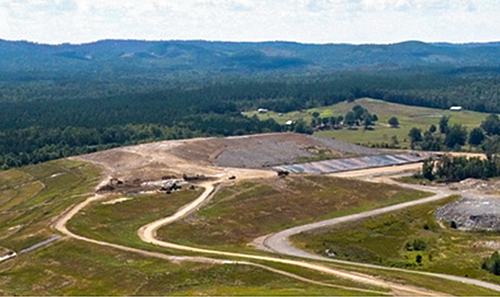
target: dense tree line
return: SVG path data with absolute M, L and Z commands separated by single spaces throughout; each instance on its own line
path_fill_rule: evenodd
M 482 159 L 478 157 L 474 157 L 468 158 L 464 156 L 453 157 L 448 155 L 444 155 L 439 160 L 435 161 L 429 159 L 424 162 L 422 169 L 422 173 L 423 177 L 429 180 L 437 180 L 450 182 L 450 180 L 454 182 L 464 180 L 468 178 L 486 179 L 500 176 L 500 159 L 493 155 L 489 155 L 487 159 Z

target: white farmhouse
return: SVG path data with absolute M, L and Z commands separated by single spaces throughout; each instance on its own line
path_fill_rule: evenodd
M 450 109 L 450 111 L 461 111 L 463 110 L 462 106 L 452 106 Z

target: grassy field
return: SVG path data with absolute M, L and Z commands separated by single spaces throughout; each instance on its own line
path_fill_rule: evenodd
M 138 229 L 143 226 L 158 219 L 171 215 L 178 209 L 184 205 L 192 201 L 199 196 L 202 190 L 196 190 L 176 191 L 169 195 L 162 193 L 143 195 L 126 196 L 131 200 L 124 201 L 114 204 L 103 204 L 107 201 L 123 198 L 122 194 L 112 196 L 105 201 L 97 201 L 90 205 L 83 211 L 76 214 L 67 224 L 68 229 L 75 233 L 90 238 L 130 246 L 141 248 L 154 248 L 151 244 L 145 243 L 141 241 L 137 234 Z
M 334 258 L 369 263 L 450 274 L 474 278 L 496 283 L 500 283 L 500 277 L 491 274 L 481 269 L 482 260 L 491 254 L 500 245 L 497 232 L 467 232 L 451 229 L 447 223 L 440 223 L 435 220 L 434 213 L 438 208 L 457 199 L 455 196 L 442 201 L 413 207 L 396 213 L 392 213 L 371 218 L 356 222 L 294 236 L 292 240 L 296 246 L 320 254 L 325 254 L 327 250 L 335 254 Z M 421 256 L 421 262 L 417 261 L 417 256 Z
M 100 177 L 100 171 L 91 164 L 73 161 L 61 160 L 11 170 L 0 173 L 0 246 L 18 251 L 51 237 L 53 233 L 48 227 L 56 216 L 73 204 L 82 201 L 92 194 L 94 188 L 97 184 Z
M 249 249 L 247 244 L 257 237 L 294 226 L 380 207 L 425 197 L 430 194 L 382 184 L 368 183 L 352 180 L 346 180 L 323 176 L 296 176 L 283 179 L 278 178 L 257 182 L 243 182 L 231 187 L 225 188 L 217 194 L 209 205 L 191 217 L 158 230 L 158 235 L 163 239 L 188 245 L 240 249 Z
M 137 295 L 141 296 L 158 295 L 267 295 L 275 296 L 282 295 L 367 295 L 362 292 L 332 288 L 306 283 L 259 268 L 239 265 L 217 265 L 194 263 L 184 263 L 176 264 L 160 259 L 145 257 L 132 253 L 128 253 L 109 248 L 72 240 L 63 240 L 29 254 L 21 255 L 14 261 L 10 261 L 0 264 L 0 295 L 86 295 L 90 296 L 123 295 Z
M 351 110 L 353 106 L 358 104 L 369 110 L 371 114 L 376 114 L 379 118 L 375 131 L 365 131 L 362 129 L 355 131 L 350 131 L 346 129 L 326 131 L 317 131 L 315 135 L 338 139 L 343 141 L 368 145 L 376 143 L 390 143 L 393 136 L 397 136 L 402 148 L 408 148 L 410 144 L 408 133 L 413 126 L 425 130 L 432 124 L 438 126 L 441 115 L 451 115 L 450 124 L 457 123 L 465 125 L 469 131 L 480 125 L 482 121 L 486 118 L 487 114 L 469 111 L 453 112 L 446 110 L 418 107 L 385 102 L 384 101 L 365 98 L 356 100 L 354 103 L 342 102 L 338 104 L 330 106 L 282 114 L 271 112 L 264 114 L 259 114 L 256 112 L 251 112 L 245 113 L 249 116 L 257 115 L 261 120 L 272 118 L 284 125 L 288 120 L 292 120 L 296 121 L 302 119 L 309 123 L 312 118 L 312 113 L 316 111 L 320 113 L 320 117 L 328 117 L 341 115 L 345 116 L 346 113 Z M 390 128 L 387 122 L 393 116 L 397 117 L 400 123 L 400 128 Z

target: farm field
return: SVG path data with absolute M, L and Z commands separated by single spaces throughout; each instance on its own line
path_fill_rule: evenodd
M 450 274 L 479 279 L 494 283 L 500 283 L 500 277 L 489 273 L 481 268 L 484 259 L 492 254 L 498 248 L 498 232 L 468 232 L 450 228 L 450 222 L 438 222 L 433 213 L 441 207 L 456 200 L 458 197 L 451 197 L 441 201 L 412 207 L 401 211 L 378 216 L 351 223 L 295 235 L 291 239 L 295 246 L 322 255 L 330 254 L 332 258 L 408 269 Z
M 438 125 L 441 116 L 451 116 L 450 120 L 450 124 L 459 123 L 466 126 L 469 131 L 480 125 L 483 120 L 487 117 L 487 113 L 483 113 L 468 111 L 454 112 L 447 110 L 410 106 L 398 104 L 367 98 L 363 98 L 351 103 L 346 101 L 330 106 L 309 109 L 304 111 L 299 111 L 282 114 L 271 112 L 260 114 L 254 111 L 245 113 L 249 116 L 257 115 L 262 120 L 270 118 L 274 119 L 281 124 L 285 124 L 289 120 L 297 121 L 302 119 L 308 123 L 311 121 L 313 112 L 319 112 L 321 117 L 328 117 L 341 115 L 343 116 L 356 105 L 360 105 L 367 109 L 371 113 L 377 115 L 379 119 L 376 124 L 374 131 L 364 131 L 361 127 L 358 131 L 353 131 L 345 129 L 340 130 L 320 131 L 315 132 L 315 135 L 331 138 L 347 142 L 361 144 L 369 146 L 376 143 L 391 143 L 391 137 L 396 136 L 400 144 L 401 148 L 409 148 L 410 142 L 408 135 L 409 130 L 413 127 L 421 128 L 424 132 L 431 124 Z M 393 116 L 397 117 L 400 123 L 400 128 L 390 128 L 387 121 Z

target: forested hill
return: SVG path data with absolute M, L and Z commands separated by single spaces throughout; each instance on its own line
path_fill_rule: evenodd
M 139 142 L 199 136 L 234 135 L 278 131 L 291 128 L 280 126 L 272 120 L 262 121 L 242 115 L 242 111 L 259 108 L 282 112 L 329 105 L 356 98 L 369 97 L 399 103 L 448 109 L 452 105 L 460 105 L 469 110 L 500 113 L 500 43 L 467 44 L 427 43 L 412 41 L 388 45 L 360 45 L 338 44 L 315 45 L 286 42 L 243 43 L 196 41 L 155 41 L 107 40 L 79 45 L 48 45 L 19 41 L 0 41 L 0 170 L 12 167 Z M 291 129 L 297 132 L 311 132 L 302 122 Z
M 38 78 L 96 78 L 105 79 L 121 77 L 133 77 L 138 74 L 147 75 L 164 75 L 166 70 L 170 74 L 192 72 L 199 74 L 206 72 L 215 73 L 282 70 L 292 73 L 302 72 L 306 70 L 314 72 L 327 72 L 343 70 L 390 70 L 417 67 L 500 67 L 500 43 L 457 44 L 439 43 L 427 43 L 411 41 L 388 45 L 304 44 L 285 42 L 242 43 L 198 41 L 148 41 L 126 40 L 105 40 L 92 43 L 77 45 L 68 44 L 54 45 L 38 44 L 20 41 L 15 42 L 0 40 L 0 70 L 3 80 L 14 79 L 30 80 Z

